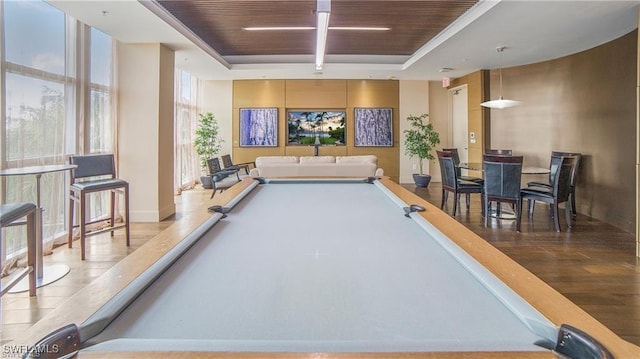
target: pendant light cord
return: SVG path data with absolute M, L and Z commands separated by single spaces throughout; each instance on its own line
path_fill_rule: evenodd
M 499 46 L 501 47 L 497 47 L 496 49 L 499 54 L 499 99 L 501 100 L 503 99 L 502 90 L 502 62 L 501 58 L 502 56 L 502 52 L 507 48 L 504 46 Z
M 496 48 L 499 56 L 499 98 L 496 100 L 491 100 L 483 102 L 480 105 L 484 107 L 491 108 L 501 109 L 516 106 L 520 104 L 520 101 L 508 100 L 504 100 L 502 93 L 503 82 L 502 75 L 502 66 L 501 53 L 508 47 L 504 46 L 500 46 Z

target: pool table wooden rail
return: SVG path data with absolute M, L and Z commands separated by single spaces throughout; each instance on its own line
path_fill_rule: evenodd
M 381 178 L 381 182 L 407 204 L 419 204 L 427 209 L 419 213 L 437 227 L 448 237 L 504 282 L 557 326 L 568 323 L 587 332 L 607 347 L 618 358 L 640 358 L 640 348 L 623 340 L 587 313 L 531 273 L 462 225 L 449 215 L 387 178 Z M 223 206 L 255 182 L 252 178 L 246 178 L 238 184 L 221 193 L 212 200 L 207 200 L 194 207 L 179 224 L 172 225 L 125 258 L 101 276 L 74 295 L 64 304 L 51 312 L 26 331 L 25 336 L 8 345 L 32 345 L 53 331 L 69 323 L 82 323 L 144 271 L 212 215 L 206 209 L 214 204 Z M 161 356 L 167 358 L 230 358 L 234 359 L 275 358 L 334 358 L 341 359 L 364 358 L 396 358 L 400 359 L 425 358 L 499 359 L 506 358 L 557 358 L 550 351 L 532 352 L 438 352 L 416 353 L 292 353 L 164 352 L 160 353 L 140 352 L 112 352 L 106 353 L 85 351 L 78 354 L 80 358 L 144 358 L 152 356 Z
M 395 193 L 400 199 L 409 204 L 418 204 L 425 207 L 425 211 L 419 213 L 452 241 L 464 250 L 557 326 L 566 323 L 580 329 L 595 338 L 612 352 L 616 358 L 640 358 L 640 347 L 626 341 L 621 338 L 586 312 L 532 273 L 461 224 L 446 213 L 409 191 L 402 191 L 402 186 L 384 177 L 381 182 Z

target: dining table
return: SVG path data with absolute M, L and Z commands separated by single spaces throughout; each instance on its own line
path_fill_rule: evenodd
M 522 174 L 550 174 L 550 169 L 548 168 L 532 166 L 522 166 Z M 462 162 L 458 164 L 458 168 L 476 171 L 482 171 L 483 169 L 482 162 Z
M 45 266 L 43 258 L 44 257 L 43 244 L 44 237 L 43 234 L 43 217 L 44 209 L 41 202 L 41 179 L 43 175 L 56 172 L 69 171 L 78 167 L 77 165 L 67 164 L 53 164 L 51 165 L 44 165 L 21 167 L 4 169 L 0 170 L 0 177 L 34 175 L 36 180 L 36 267 L 36 287 L 40 287 L 51 283 L 63 277 L 70 271 L 70 267 L 65 264 L 52 264 Z M 21 292 L 28 290 L 28 282 L 25 277 L 9 291 L 10 293 Z
M 502 208 L 499 206 L 495 209 L 491 209 L 489 216 L 496 218 L 510 220 L 515 220 L 516 216 L 514 212 L 508 209 Z M 548 168 L 532 166 L 522 166 L 522 174 L 530 175 L 534 175 L 549 174 L 551 169 Z M 462 169 L 477 171 L 483 172 L 482 162 L 461 162 L 456 166 Z

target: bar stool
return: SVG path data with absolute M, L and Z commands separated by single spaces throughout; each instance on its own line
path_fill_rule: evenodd
M 72 249 L 74 209 L 76 201 L 80 204 L 78 218 L 80 233 L 81 259 L 85 261 L 85 237 L 111 231 L 111 237 L 116 229 L 125 228 L 126 246 L 130 246 L 129 215 L 129 182 L 116 178 L 115 167 L 115 160 L 113 154 L 103 154 L 101 155 L 70 156 L 69 163 L 79 166 L 71 171 L 69 223 L 68 247 Z M 103 229 L 87 232 L 86 225 L 91 223 L 86 220 L 86 194 L 107 191 L 111 191 L 110 206 L 110 225 Z M 122 225 L 115 225 L 115 193 L 123 193 L 125 208 L 124 220 Z
M 36 204 L 26 202 L 24 203 L 0 204 L 0 227 L 3 228 L 11 226 L 26 224 L 27 234 L 27 267 L 21 271 L 8 282 L 4 287 L 0 289 L 0 297 L 7 292 L 28 274 L 29 286 L 29 296 L 36 296 L 36 272 L 35 268 L 36 258 Z M 17 222 L 24 217 L 26 217 L 26 222 Z M 0 250 L 3 243 L 0 232 Z

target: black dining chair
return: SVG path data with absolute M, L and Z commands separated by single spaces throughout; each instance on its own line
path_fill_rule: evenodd
M 497 156 L 512 156 L 513 154 L 512 150 L 508 149 L 484 149 L 484 154 L 492 155 Z M 497 205 L 497 209 L 499 213 L 501 210 L 501 205 L 498 201 Z
M 482 194 L 482 185 L 477 183 L 458 179 L 452 152 L 442 151 L 436 151 L 441 168 L 442 182 L 442 194 L 441 209 L 443 209 L 448 197 L 448 191 L 454 194 L 453 215 L 455 217 L 458 207 L 460 194 L 466 194 L 466 206 L 468 210 L 470 206 L 470 194 L 475 193 Z M 484 216 L 484 202 L 482 205 Z
M 570 152 L 552 151 L 550 163 L 550 169 L 548 182 L 534 181 L 527 182 L 527 187 L 538 187 L 551 190 L 554 178 L 553 177 L 561 156 L 572 156 L 576 158 L 574 166 L 572 170 L 570 184 L 570 196 L 572 215 L 575 219 L 577 215 L 577 211 L 575 197 L 575 191 L 577 180 L 577 176 L 582 155 L 581 153 L 575 152 Z
M 485 228 L 489 225 L 490 210 L 492 202 L 501 203 L 510 203 L 515 210 L 516 226 L 516 231 L 520 232 L 521 217 L 519 211 L 521 211 L 521 184 L 523 156 L 505 156 L 483 155 L 483 165 L 484 181 L 483 192 L 485 220 Z M 500 219 L 499 215 L 495 217 Z
M 79 204 L 78 219 L 78 225 L 80 232 L 81 259 L 85 261 L 85 243 L 86 237 L 110 231 L 113 237 L 114 231 L 121 228 L 125 228 L 126 245 L 130 247 L 129 212 L 129 182 L 116 177 L 115 159 L 113 154 L 102 154 L 98 155 L 90 155 L 70 156 L 69 163 L 78 167 L 71 170 L 71 179 L 69 199 L 70 203 L 68 231 L 68 247 L 72 249 L 75 203 Z M 89 232 L 86 227 L 91 222 L 86 219 L 87 194 L 110 191 L 110 221 L 108 227 Z M 123 224 L 115 225 L 115 197 L 117 193 L 123 195 L 124 203 L 124 213 Z
M 512 150 L 502 149 L 485 149 L 483 154 L 494 155 L 511 156 L 513 155 Z
M 572 218 L 569 200 L 571 173 L 575 163 L 576 158 L 572 156 L 560 156 L 560 163 L 552 178 L 554 178 L 551 190 L 535 187 L 527 187 L 521 189 L 522 201 L 527 200 L 529 217 L 533 219 L 533 212 L 536 201 L 544 202 L 549 204 L 551 208 L 551 215 L 553 218 L 556 231 L 560 233 L 561 229 L 559 219 L 559 212 L 558 205 L 565 202 L 565 214 L 568 227 L 572 228 Z
M 474 182 L 480 184 L 484 183 L 484 179 L 479 177 L 469 176 L 463 176 L 462 174 L 462 170 L 459 166 L 460 164 L 460 160 L 459 153 L 457 148 L 443 148 L 442 151 L 451 152 L 453 156 L 454 163 L 456 168 L 458 179 L 468 181 Z
M 213 190 L 210 198 L 214 197 L 217 191 L 221 192 L 227 189 L 235 184 L 240 181 L 239 168 L 222 169 L 219 158 L 211 158 L 207 160 L 207 163 L 212 181 Z

